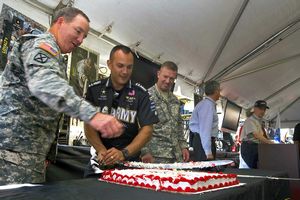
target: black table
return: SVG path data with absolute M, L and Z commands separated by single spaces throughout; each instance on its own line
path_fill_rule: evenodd
M 60 200 L 71 199 L 69 200 L 82 199 L 86 200 L 93 199 L 101 199 L 110 200 L 114 199 L 129 200 L 140 200 L 138 199 L 149 200 L 159 199 L 166 200 L 180 200 L 184 199 L 191 200 L 236 200 L 251 200 L 268 199 L 273 200 L 280 199 L 284 199 L 289 196 L 289 185 L 288 181 L 280 180 L 269 180 L 266 178 L 243 178 L 239 178 L 241 183 L 246 183 L 246 185 L 238 187 L 226 189 L 218 191 L 210 192 L 194 195 L 177 194 L 173 193 L 156 191 L 107 183 L 101 182 L 94 178 L 84 179 L 77 179 L 47 183 L 41 186 L 35 187 L 24 187 L 16 189 L 0 190 L 0 199 L 3 200 L 8 199 L 21 200 L 32 200 L 36 199 L 40 200 L 49 199 L 56 199 Z M 229 173 L 244 174 L 256 176 L 274 176 L 281 177 L 288 175 L 285 173 L 262 170 L 249 170 L 227 169 L 226 168 L 225 173 Z
M 164 192 L 158 192 L 151 190 L 137 188 L 101 182 L 95 178 L 83 179 L 83 172 L 89 160 L 90 156 L 88 147 L 82 147 L 59 145 L 57 160 L 55 164 L 50 165 L 47 172 L 47 180 L 48 182 L 38 187 L 25 187 L 16 189 L 4 190 L 0 190 L 0 200 L 8 199 L 21 200 L 26 199 L 31 200 L 36 199 L 40 200 L 49 199 L 67 200 L 80 199 L 88 200 L 93 199 L 99 199 L 110 200 L 114 199 L 129 200 L 154 200 L 158 199 L 171 200 L 182 199 L 229 200 L 254 200 L 265 199 L 269 200 L 284 199 L 289 196 L 289 182 L 282 180 L 272 180 L 265 178 L 270 176 L 279 177 L 287 177 L 287 173 L 267 170 L 241 170 L 233 168 L 226 168 L 224 173 L 232 173 L 240 175 L 262 176 L 262 178 L 256 177 L 252 178 L 248 177 L 238 177 L 239 181 L 247 184 L 244 186 L 194 195 L 187 195 Z

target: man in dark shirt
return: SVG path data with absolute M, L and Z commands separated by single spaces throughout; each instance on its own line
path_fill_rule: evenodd
M 299 150 L 299 154 L 300 152 L 300 123 L 297 123 L 294 129 L 293 139 L 294 143 L 294 144 L 298 144 Z
M 294 129 L 293 141 L 296 142 L 298 142 L 299 144 L 300 138 L 300 123 L 296 124 L 296 125 Z
M 93 134 L 96 132 L 87 124 L 85 124 L 85 133 L 91 145 L 91 152 L 92 156 L 88 168 L 85 173 L 85 177 L 99 173 L 99 167 L 101 164 L 108 165 L 112 165 L 125 160 L 139 161 L 140 149 L 150 140 L 153 129 L 152 124 L 157 123 L 158 119 L 156 115 L 155 104 L 150 101 L 148 91 L 137 83 L 133 83 L 130 79 L 132 72 L 134 60 L 133 54 L 129 48 L 122 45 L 118 45 L 113 48 L 110 54 L 110 58 L 107 63 L 111 73 L 109 78 L 96 82 L 90 85 L 87 90 L 86 99 L 94 105 L 98 107 L 100 112 L 113 115 L 123 123 L 125 127 L 123 135 L 113 139 L 102 138 L 100 134 Z

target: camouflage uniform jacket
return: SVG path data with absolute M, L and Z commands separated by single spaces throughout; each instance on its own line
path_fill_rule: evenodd
M 142 153 L 144 154 L 148 152 L 151 153 L 154 158 L 160 158 L 173 159 L 177 162 L 183 162 L 182 149 L 188 148 L 187 142 L 184 138 L 183 131 L 183 122 L 180 113 L 180 102 L 171 92 L 166 100 L 157 90 L 155 85 L 149 89 L 150 98 L 155 104 L 158 115 L 159 123 L 154 124 L 152 138 L 148 144 L 143 148 Z
M 26 35 L 20 38 L 18 42 L 14 45 L 7 64 L 0 78 L 0 150 L 11 150 L 9 151 L 28 153 L 38 156 L 46 156 L 55 138 L 55 133 L 58 119 L 61 112 L 65 113 L 71 116 L 79 118 L 84 121 L 90 120 L 96 113 L 96 109 L 81 98 L 75 95 L 73 88 L 69 86 L 66 75 L 66 65 L 64 64 L 63 57 L 53 35 L 49 33 L 38 35 Z

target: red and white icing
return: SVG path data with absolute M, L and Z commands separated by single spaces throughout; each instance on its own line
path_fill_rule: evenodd
M 199 192 L 207 190 L 225 187 L 239 184 L 235 174 L 212 173 L 202 172 L 178 171 L 171 170 L 149 169 L 125 169 L 123 170 L 108 170 L 104 171 L 100 180 L 122 184 L 147 188 L 155 190 L 159 190 L 175 192 Z

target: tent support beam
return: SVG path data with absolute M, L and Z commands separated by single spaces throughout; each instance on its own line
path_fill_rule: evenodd
M 300 57 L 300 53 L 289 57 L 284 58 L 280 60 L 278 60 L 274 62 L 273 63 L 258 67 L 252 70 L 250 70 L 246 72 L 242 73 L 229 77 L 225 78 L 219 81 L 222 83 L 222 82 L 226 82 L 234 79 L 249 75 L 250 74 L 267 69 L 273 67 L 277 66 L 277 65 L 285 63 L 289 61 L 297 58 Z
M 298 78 L 293 81 L 282 87 L 278 90 L 267 97 L 265 99 L 266 101 L 270 99 L 278 94 L 291 86 L 300 81 L 300 77 Z
M 276 33 L 274 34 L 265 41 L 255 48 L 228 66 L 226 67 L 217 74 L 210 79 L 211 80 L 218 80 L 232 72 L 259 55 L 269 49 L 274 45 L 280 42 L 287 37 L 298 30 L 299 30 L 300 27 L 297 27 L 297 25 L 300 26 L 300 18 L 299 18 L 294 21 Z
M 289 104 L 283 109 L 278 113 L 281 114 L 282 114 L 282 113 L 293 105 L 299 100 L 300 100 L 300 96 L 298 96 L 294 101 Z M 276 120 L 277 116 L 276 116 L 269 121 L 273 121 Z
M 236 26 L 240 19 L 249 1 L 250 0 L 244 0 L 239 10 L 230 27 L 226 33 L 224 38 L 219 46 L 213 59 L 208 70 L 203 78 L 204 79 L 197 81 L 200 82 L 205 81 L 205 80 L 207 77 L 211 72 L 215 66 L 216 63 L 223 51 Z
M 49 15 L 52 16 L 54 12 L 54 10 L 42 3 L 37 0 L 25 0 L 26 3 L 34 7 L 39 9 Z

